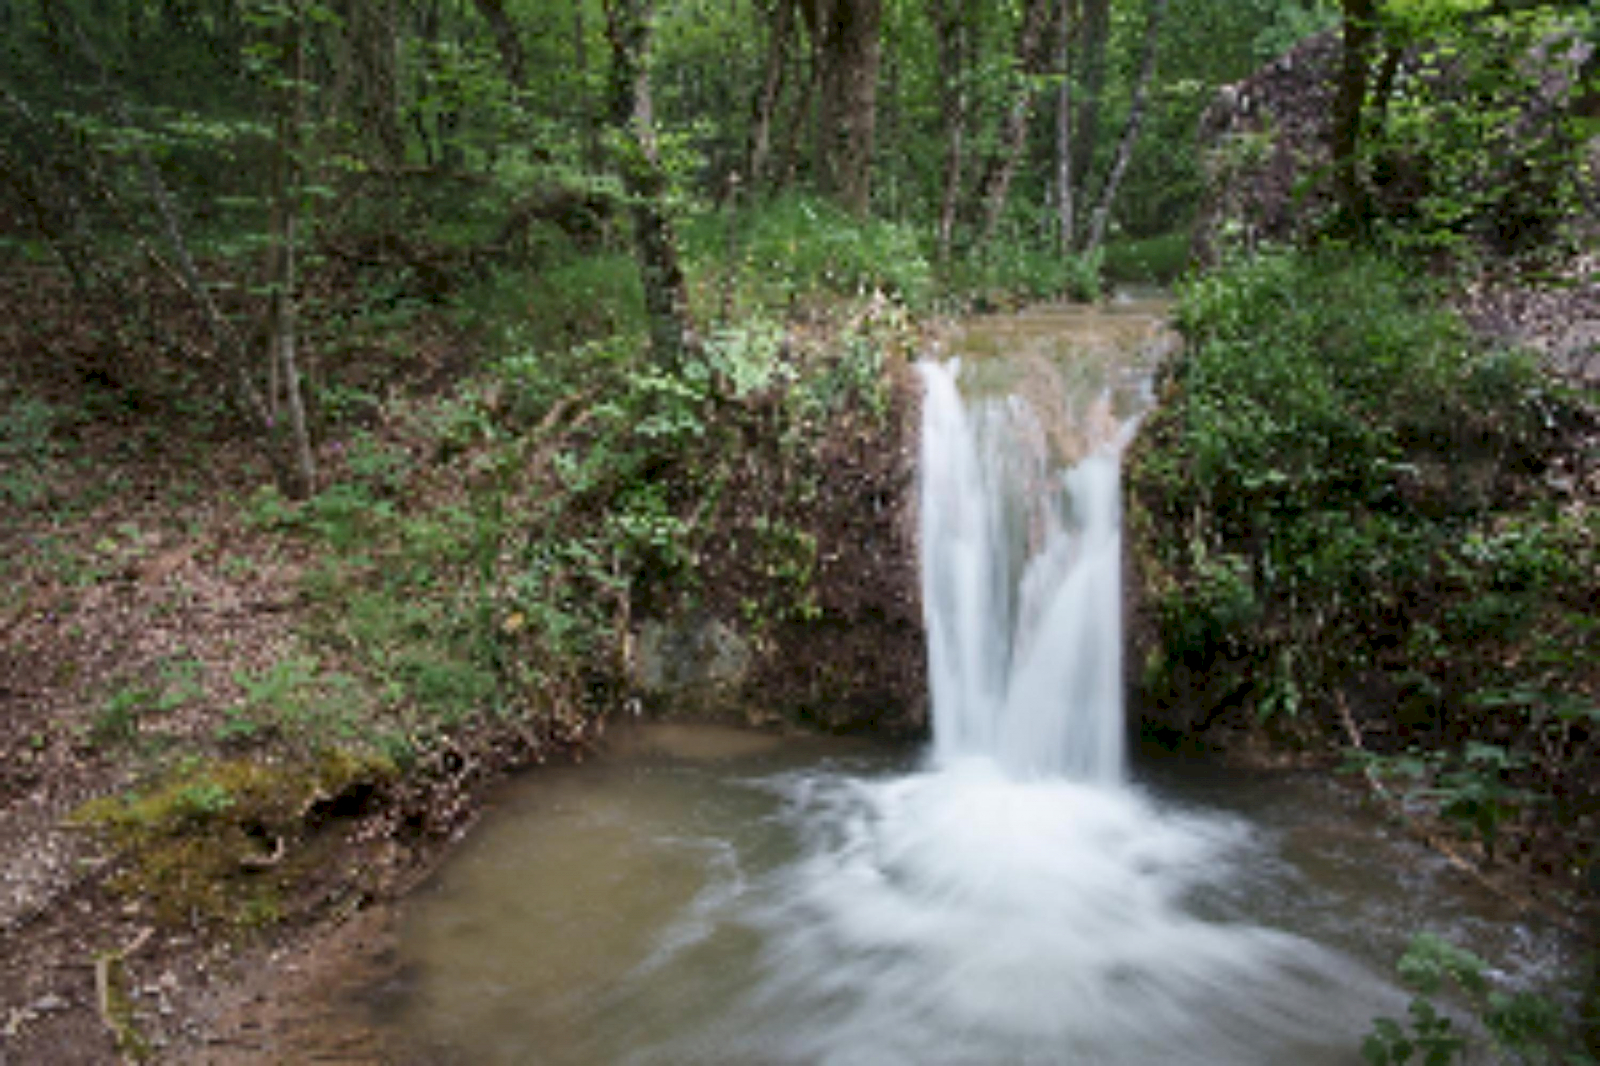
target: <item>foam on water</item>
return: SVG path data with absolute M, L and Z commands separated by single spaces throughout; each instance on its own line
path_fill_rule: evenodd
M 739 1061 L 842 1063 L 1355 1063 L 1354 1036 L 1381 1006 L 1369 974 L 1302 939 L 1265 929 L 1205 921 L 1186 912 L 1186 896 L 1205 882 L 1224 876 L 1229 861 L 1247 861 L 1253 843 L 1243 823 L 1159 811 L 1133 791 L 1059 778 L 1014 779 L 989 758 L 948 763 L 933 771 L 878 781 L 808 773 L 776 782 L 790 804 L 787 816 L 805 837 L 805 857 L 773 873 L 742 917 L 764 943 L 751 990 L 709 1030 L 639 1057 L 641 1061 L 680 1061 L 685 1053 Z

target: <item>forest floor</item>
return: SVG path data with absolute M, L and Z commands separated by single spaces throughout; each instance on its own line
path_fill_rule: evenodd
M 164 921 L 147 904 L 107 883 L 116 866 L 115 846 L 77 823 L 86 802 L 130 788 L 169 752 L 218 737 L 249 683 L 289 655 L 306 605 L 300 586 L 312 550 L 249 522 L 249 498 L 263 478 L 257 456 L 227 429 L 175 415 L 168 397 L 144 395 L 148 380 L 117 380 L 118 361 L 105 358 L 99 334 L 46 275 L 13 271 L 0 278 L 0 398 L 11 405 L 0 474 L 0 567 L 8 593 L 0 610 L 0 999 L 0 1063 L 102 1063 L 144 1056 L 167 1062 L 184 1046 L 208 1060 L 207 1001 L 251 975 L 295 973 L 276 961 L 315 924 L 335 925 L 369 900 L 401 889 L 439 850 L 450 831 L 415 834 L 401 845 L 376 813 L 336 811 L 310 834 L 321 874 L 301 880 L 283 922 L 226 933 Z M 470 821 L 474 792 L 468 785 L 452 821 Z M 231 1048 L 249 1050 L 248 1035 L 233 1034 Z

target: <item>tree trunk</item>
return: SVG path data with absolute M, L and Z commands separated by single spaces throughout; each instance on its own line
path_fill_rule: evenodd
M 1015 50 L 1017 66 L 1024 79 L 1007 108 L 1002 123 L 999 148 L 986 167 L 980 193 L 983 215 L 980 243 L 989 244 L 995 236 L 1009 196 L 1009 189 L 1027 141 L 1027 136 L 1036 96 L 1034 78 L 1045 70 L 1048 51 L 1043 45 L 1051 8 L 1050 0 L 1027 0 Z
M 815 61 L 805 66 L 798 51 L 790 57 L 794 67 L 794 80 L 797 87 L 786 126 L 782 153 L 775 175 L 777 187 L 783 189 L 793 185 L 797 178 L 803 151 L 803 142 L 816 95 L 816 88 L 820 75 Z
M 820 78 L 820 107 L 817 146 L 817 170 L 822 188 L 853 214 L 864 217 L 870 206 L 872 166 L 875 140 L 877 79 L 881 60 L 881 0 L 804 0 L 803 5 L 818 59 Z
M 1359 159 L 1362 135 L 1362 118 L 1366 98 L 1371 49 L 1376 39 L 1376 0 L 1343 0 L 1342 56 L 1334 116 L 1330 134 L 1330 151 L 1333 161 L 1335 196 L 1338 207 L 1340 229 L 1352 236 L 1365 233 L 1370 215 L 1370 204 L 1360 172 Z
M 280 101 L 273 195 L 273 222 L 268 279 L 271 295 L 268 354 L 271 378 L 280 386 L 268 392 L 273 418 L 268 435 L 286 454 L 283 466 L 290 473 L 283 490 L 293 498 L 305 498 L 315 489 L 316 473 L 307 424 L 298 359 L 297 253 L 301 133 L 305 120 L 305 50 L 303 44 L 304 10 L 297 2 L 285 30 L 284 71 L 287 77 Z
M 1127 121 L 1117 146 L 1116 152 L 1091 218 L 1088 237 L 1084 249 L 1089 255 L 1095 252 L 1103 242 L 1113 204 L 1141 131 L 1156 67 L 1160 26 L 1170 0 L 1151 0 L 1142 49 L 1141 65 Z
M 348 52 L 348 69 L 338 72 L 350 85 L 358 129 L 375 139 L 384 164 L 391 169 L 398 169 L 405 161 L 405 137 L 401 115 L 396 57 L 398 32 L 393 0 L 342 0 L 334 6 L 343 24 L 343 39 Z
M 756 189 L 763 183 L 771 163 L 772 135 L 775 114 L 783 92 L 794 30 L 794 0 L 774 0 L 770 15 L 769 38 L 764 74 L 752 104 L 751 130 L 746 163 L 749 188 Z
M 588 30 L 584 16 L 584 0 L 573 0 L 573 52 L 579 89 L 577 107 L 584 163 L 588 170 L 598 172 L 604 165 L 604 151 L 589 82 Z
M 1058 26 L 1057 62 L 1059 78 L 1056 118 L 1056 174 L 1058 251 L 1064 257 L 1071 254 L 1074 248 L 1076 223 L 1073 172 L 1074 151 L 1072 121 L 1073 106 L 1071 49 L 1073 0 L 1062 0 Z
M 942 182 L 942 194 L 936 234 L 938 259 L 946 262 L 950 257 L 966 162 L 966 139 L 970 110 L 969 79 L 973 53 L 973 29 L 970 6 L 967 0 L 936 0 L 933 13 L 939 60 L 941 106 L 946 145 Z
M 474 0 L 475 6 L 492 31 L 507 80 L 519 93 L 527 91 L 526 58 L 520 35 L 505 9 L 503 0 Z
M 1110 0 L 1084 0 L 1082 46 L 1077 68 L 1084 73 L 1076 112 L 1072 122 L 1075 137 L 1072 181 L 1077 189 L 1086 189 L 1092 172 L 1103 100 L 1107 64 L 1106 55 L 1110 24 Z
M 626 134 L 616 153 L 616 162 L 631 203 L 636 251 L 643 287 L 653 355 L 657 362 L 669 370 L 681 369 L 692 343 L 686 285 L 679 263 L 673 230 L 660 205 L 669 184 L 660 162 L 655 138 L 647 59 L 653 14 L 651 0 L 606 0 L 607 26 L 612 55 L 610 94 L 612 123 Z

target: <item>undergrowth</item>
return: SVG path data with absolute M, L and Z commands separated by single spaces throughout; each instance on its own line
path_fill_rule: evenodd
M 1567 892 L 1581 892 L 1598 867 L 1600 729 L 1594 603 L 1600 600 L 1600 518 L 1587 480 L 1594 420 L 1585 398 L 1557 387 L 1520 353 L 1483 347 L 1396 265 L 1357 254 L 1267 252 L 1193 281 L 1183 291 L 1177 318 L 1188 344 L 1166 381 L 1167 401 L 1147 424 L 1129 466 L 1130 534 L 1142 586 L 1147 653 L 1140 678 L 1147 731 L 1166 742 L 1187 734 L 1220 743 L 1256 735 L 1290 748 L 1341 753 L 1395 797 L 1408 818 L 1443 827 L 1482 864 L 1512 864 Z

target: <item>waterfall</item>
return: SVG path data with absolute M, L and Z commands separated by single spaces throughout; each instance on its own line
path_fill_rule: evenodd
M 971 756 L 992 759 L 1009 776 L 1024 778 L 1062 777 L 1107 785 L 1122 780 L 1124 763 L 1121 643 L 1119 452 L 1132 427 L 1117 424 L 1102 401 L 1072 431 L 1079 453 L 1074 464 L 1064 467 L 1038 414 L 1017 395 L 965 404 L 957 386 L 958 364 L 922 363 L 920 369 L 925 386 L 920 477 L 922 592 L 926 625 L 936 756 L 943 765 Z
M 1121 322 L 1112 311 L 1086 310 L 1043 320 L 1071 344 L 1033 352 L 1022 332 L 1039 316 L 1008 322 L 1003 343 L 966 365 L 926 363 L 920 482 L 922 575 L 935 736 L 933 757 L 853 747 L 823 760 L 772 753 L 722 768 L 652 759 L 602 779 L 582 826 L 564 836 L 530 835 L 526 875 L 514 874 L 501 925 L 448 906 L 435 939 L 477 964 L 494 942 L 502 960 L 467 980 L 438 980 L 439 1016 L 475 1037 L 503 1018 L 530 1034 L 520 1046 L 489 1042 L 471 1062 L 770 1063 L 780 1066 L 970 1066 L 976 1062 L 1116 1066 L 1352 1066 L 1372 1017 L 1404 1015 L 1408 999 L 1353 959 L 1270 925 L 1274 913 L 1365 933 L 1366 912 L 1348 910 L 1367 850 L 1349 867 L 1333 863 L 1323 892 L 1282 862 L 1276 835 L 1202 802 L 1161 800 L 1146 769 L 1125 769 L 1121 652 L 1118 458 L 1137 421 L 1152 400 L 1138 335 L 1097 357 L 1090 342 Z M 529 963 L 540 975 L 521 1001 L 505 993 L 505 970 Z M 558 827 L 573 811 L 541 786 L 539 804 Z M 636 950 L 629 932 L 663 914 L 672 921 Z M 638 960 L 622 975 L 604 964 L 608 955 Z M 1390 919 L 1419 898 L 1408 881 Z M 569 1055 L 552 1052 L 551 1029 L 572 1041 Z M 658 906 L 661 888 L 681 893 L 675 909 Z M 548 1024 L 527 1028 L 523 1018 L 537 1010 Z

